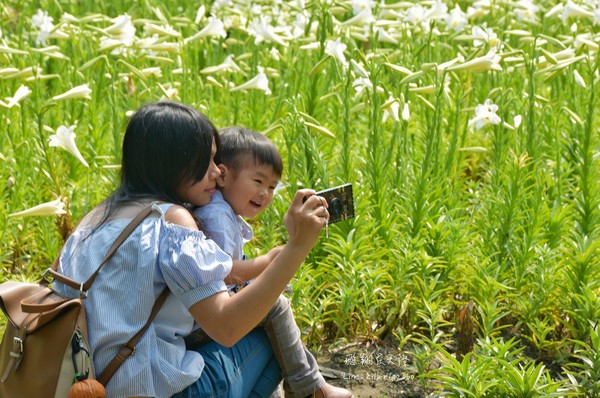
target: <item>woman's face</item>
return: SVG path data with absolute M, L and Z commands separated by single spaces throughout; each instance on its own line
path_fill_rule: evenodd
M 182 200 L 195 206 L 203 206 L 210 203 L 213 194 L 214 194 L 216 186 L 216 180 L 220 173 L 219 169 L 214 162 L 214 158 L 216 151 L 216 146 L 214 140 L 213 141 L 209 165 L 207 171 L 202 180 L 198 181 L 191 181 L 185 182 L 181 188 L 180 195 Z

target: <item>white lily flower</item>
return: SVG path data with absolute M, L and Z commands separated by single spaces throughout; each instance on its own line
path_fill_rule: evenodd
M 448 7 L 445 3 L 440 0 L 436 0 L 427 11 L 427 16 L 429 19 L 438 20 L 442 19 L 441 20 L 445 19 L 448 15 Z
M 445 62 L 436 66 L 437 71 L 438 75 L 440 75 L 447 69 L 455 64 L 461 60 L 459 59 L 461 58 L 457 57 L 453 59 Z
M 595 40 L 597 40 L 591 36 L 592 35 L 588 33 L 586 34 L 581 34 L 576 36 L 574 43 L 573 43 L 576 50 L 578 50 L 583 46 L 587 46 L 589 52 L 590 51 L 594 51 L 594 52 L 598 51 L 599 47 Z
M 215 0 L 211 8 L 211 13 L 214 14 L 223 9 L 232 5 L 232 0 Z
M 446 16 L 445 20 L 447 27 L 455 31 L 455 32 L 459 32 L 463 30 L 465 26 L 469 23 L 465 13 L 463 12 L 458 4 L 456 4 L 454 10 L 453 8 L 447 16 Z
M 131 20 L 131 18 L 128 14 L 124 14 L 112 19 L 113 24 L 103 30 L 103 31 L 112 36 L 122 37 L 123 36 L 131 36 L 133 31 L 133 35 L 135 35 L 135 28 Z
M 292 36 L 294 38 L 298 38 L 304 36 L 304 34 L 306 27 L 310 20 L 310 18 L 303 12 L 296 14 L 296 18 L 293 23 L 294 27 L 293 29 Z
M 150 23 L 144 24 L 144 31 L 149 35 L 167 36 L 176 38 L 181 36 L 181 33 L 177 31 L 169 25 L 162 26 Z
M 370 79 L 361 77 L 354 80 L 352 84 L 353 88 L 354 88 L 356 93 L 356 97 L 359 97 L 365 90 L 366 89 L 370 90 L 374 87 Z
M 270 23 L 270 19 L 262 15 L 261 15 L 259 19 L 254 19 L 250 27 L 249 31 L 251 35 L 255 36 L 255 44 L 258 44 L 262 42 L 274 42 L 283 46 L 288 46 L 288 44 L 283 37 L 275 33 L 274 27 Z
M 581 86 L 581 87 L 586 88 L 586 84 L 584 80 L 577 70 L 575 69 L 573 69 L 573 75 L 576 83 Z
M 179 100 L 179 92 L 177 86 L 170 83 L 165 84 L 165 85 L 158 83 L 158 85 L 164 94 L 161 96 L 160 100 L 166 100 L 164 99 L 173 100 Z
M 557 61 L 565 60 L 574 58 L 576 54 L 575 49 L 571 48 L 567 48 L 551 55 L 552 58 Z M 545 56 L 540 56 L 536 61 L 539 65 L 543 65 L 547 63 L 548 61 Z
M 356 92 L 355 98 L 357 99 L 358 98 L 363 94 L 365 90 L 373 90 L 374 88 L 373 84 L 369 78 L 364 78 L 360 77 L 362 78 L 358 78 L 353 81 L 352 85 Z M 379 86 L 378 86 L 376 87 L 375 88 L 376 92 L 380 93 L 384 92 L 383 88 Z
M 431 94 L 435 93 L 435 85 L 419 86 L 413 83 L 409 83 L 409 92 L 413 93 L 426 94 Z
M 499 63 L 502 58 L 498 55 L 497 55 L 495 50 L 490 50 L 485 56 L 479 57 L 463 63 L 458 65 L 453 65 L 447 68 L 448 71 L 457 70 L 464 70 L 468 71 L 481 72 L 491 70 L 501 71 L 502 69 Z
M 179 43 L 171 42 L 157 42 L 150 44 L 145 43 L 140 41 L 136 44 L 138 48 L 151 52 L 165 52 L 173 54 L 178 54 L 182 51 Z
M 477 8 L 486 9 L 490 9 L 491 5 L 491 0 L 478 0 L 473 3 L 473 7 Z
M 56 101 L 70 99 L 91 99 L 91 95 L 90 95 L 92 91 L 87 84 L 82 84 L 84 85 L 77 86 L 73 88 L 62 94 L 52 97 L 52 99 Z
M 574 3 L 570 0 L 566 0 L 568 1 L 562 10 L 561 18 L 563 21 L 571 17 L 582 18 L 590 18 L 594 19 L 594 14 L 593 12 L 582 7 Z
M 30 95 L 32 92 L 27 86 L 23 85 L 21 85 L 17 90 L 13 96 L 14 97 L 7 97 L 6 99 L 7 103 L 4 105 L 8 108 L 11 108 L 16 105 L 23 99 Z
M 496 113 L 499 107 L 495 104 L 491 103 L 491 99 L 486 99 L 484 104 L 480 104 L 476 106 L 475 113 L 475 117 L 468 122 L 469 126 L 475 124 L 476 129 L 479 129 L 489 124 L 499 125 L 502 121 L 501 119 Z
M 487 42 L 491 48 L 497 47 L 500 43 L 496 33 L 494 33 L 492 29 L 485 26 L 482 27 L 478 26 L 473 26 L 472 30 L 472 34 L 475 38 L 473 42 L 474 47 L 481 47 Z
M 0 43 L 0 54 L 11 54 L 24 55 L 28 55 L 30 54 L 26 51 L 21 50 L 14 48 L 8 47 L 6 43 L 4 43 L 6 42 Z
M 54 147 L 59 147 L 69 152 L 77 158 L 85 167 L 89 167 L 88 163 L 85 160 L 81 154 L 75 143 L 75 138 L 76 134 L 74 133 L 75 125 L 69 127 L 63 126 L 59 126 L 55 133 L 49 137 L 49 146 Z
M 419 4 L 415 4 L 406 11 L 406 17 L 404 18 L 404 22 L 407 22 L 414 26 L 419 26 L 425 31 L 429 31 L 430 26 L 429 21 L 427 14 L 427 9 L 423 5 Z
M 371 8 L 365 8 L 357 14 L 351 18 L 341 23 L 345 26 L 352 25 L 368 25 L 377 21 L 372 12 Z
M 563 5 L 559 3 L 544 14 L 544 17 L 549 18 L 553 17 L 557 15 L 562 11 L 564 7 Z
M 396 38 L 391 35 L 388 31 L 380 27 L 375 27 L 374 30 L 375 37 L 378 42 L 382 42 L 394 44 L 398 44 L 399 42 Z M 368 30 L 369 28 L 367 25 L 365 28 L 366 33 L 368 34 Z
M 205 5 L 201 5 L 198 9 L 196 13 L 196 17 L 194 21 L 195 24 L 199 24 L 200 22 L 204 17 L 206 13 L 206 9 Z
M 522 124 L 522 116 L 520 115 L 516 115 L 515 117 L 514 115 L 513 121 L 514 127 L 517 128 Z
M 352 60 L 351 58 L 350 63 L 352 65 L 353 69 L 357 75 L 363 78 L 369 78 L 369 73 L 367 72 L 362 64 L 357 62 L 353 59 Z
M 49 16 L 47 11 L 43 11 L 40 9 L 38 9 L 36 14 L 32 17 L 32 25 L 31 23 L 32 28 L 36 29 L 40 29 L 45 25 L 49 24 L 52 25 L 53 19 L 53 18 Z
M 10 218 L 26 216 L 41 216 L 62 215 L 68 213 L 64 209 L 66 205 L 61 198 L 59 198 L 53 201 L 40 204 L 28 209 L 18 212 L 7 215 Z
M 62 22 L 68 24 L 77 24 L 81 22 L 80 19 L 79 19 L 74 16 L 70 14 L 65 12 L 62 16 L 60 20 Z
M 383 112 L 382 119 L 382 123 L 385 123 L 390 116 L 394 121 L 398 122 L 400 121 L 399 116 L 399 101 L 395 98 L 390 95 L 387 102 L 382 105 Z
M 269 82 L 263 68 L 259 66 L 259 73 L 254 77 L 250 80 L 236 87 L 232 87 L 229 91 L 235 91 L 242 90 L 255 89 L 264 91 L 267 96 L 271 94 L 269 87 Z
M 411 116 L 410 112 L 409 103 L 407 102 L 405 102 L 403 108 L 402 114 L 401 116 L 403 120 L 407 122 L 409 121 Z
M 128 44 L 123 43 L 121 40 L 104 37 L 103 36 L 100 40 L 99 51 L 113 50 L 117 48 L 118 47 L 125 45 L 130 45 L 133 43 L 132 42 Z M 113 53 L 114 55 L 118 55 L 119 54 Z
M 12 67 L 6 67 L 8 68 L 4 68 L 0 69 L 0 78 L 5 78 L 8 76 L 14 75 L 14 74 L 19 72 L 19 69 Z
M 58 46 L 52 45 L 54 46 L 50 46 L 42 48 L 32 49 L 32 51 L 43 54 L 46 56 L 57 59 L 66 60 L 70 60 L 70 58 L 60 52 L 60 48 Z
M 366 9 L 372 10 L 375 6 L 375 2 L 372 0 L 352 0 L 352 6 L 354 15 L 358 14 L 362 11 Z
M 272 59 L 276 60 L 274 61 L 279 61 L 280 59 L 280 55 L 281 55 L 277 49 L 278 48 L 272 47 L 269 51 L 269 53 Z
M 224 87 L 223 84 L 222 84 L 213 77 L 211 76 L 209 76 L 205 79 L 207 79 L 208 83 L 216 87 L 222 88 Z
M 308 44 L 300 46 L 299 48 L 303 50 L 313 51 L 315 50 L 319 50 L 320 48 L 320 42 L 313 42 Z
M 232 55 L 228 55 L 222 64 L 204 68 L 199 72 L 203 74 L 214 73 L 237 72 L 241 72 L 241 68 L 234 62 Z
M 37 29 L 38 31 L 36 40 L 36 44 L 45 46 L 48 38 L 49 38 L 55 27 L 53 23 L 53 18 L 49 16 L 47 11 L 43 11 L 40 9 L 38 9 L 36 14 L 32 18 L 32 28 Z
M 141 70 L 141 72 L 144 76 L 145 77 L 154 77 L 158 78 L 162 77 L 162 71 L 160 67 L 148 67 L 150 68 L 145 68 Z
M 226 38 L 227 33 L 224 27 L 224 23 L 219 19 L 211 16 L 208 21 L 208 24 L 202 29 L 194 35 L 184 39 L 184 43 L 188 43 L 192 41 L 196 40 L 202 37 L 217 37 Z
M 518 20 L 522 21 L 533 22 L 537 22 L 537 17 L 536 15 L 539 10 L 539 7 L 533 3 L 533 0 L 519 0 L 515 5 L 515 13 Z
M 348 66 L 348 62 L 346 60 L 344 53 L 347 47 L 346 43 L 342 43 L 340 37 L 334 41 L 329 39 L 326 43 L 325 53 L 333 57 L 339 61 L 345 68 Z

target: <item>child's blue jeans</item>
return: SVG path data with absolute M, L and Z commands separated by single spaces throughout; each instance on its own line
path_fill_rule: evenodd
M 270 343 L 263 329 L 258 328 L 252 331 L 233 346 L 229 348 L 212 341 L 197 348 L 196 351 L 200 353 L 204 359 L 205 366 L 200 378 L 196 382 L 177 394 L 173 398 L 221 398 L 269 397 L 275 390 L 281 381 L 281 370 L 276 360 Z

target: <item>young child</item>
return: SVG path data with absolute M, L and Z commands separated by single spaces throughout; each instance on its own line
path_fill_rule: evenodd
M 267 254 L 247 260 L 243 252 L 243 245 L 253 237 L 252 229 L 242 218 L 254 218 L 271 204 L 275 189 L 282 175 L 283 165 L 281 157 L 276 147 L 266 136 L 249 129 L 237 127 L 231 127 L 220 130 L 221 148 L 215 161 L 221 173 L 217 180 L 217 191 L 213 194 L 210 204 L 195 209 L 194 213 L 204 233 L 234 259 L 234 267 L 240 267 L 237 274 L 245 277 L 237 280 L 226 280 L 230 285 L 232 294 L 238 294 L 240 287 L 259 275 L 281 251 L 282 247 L 276 247 Z M 281 368 L 286 397 L 304 397 L 308 395 L 328 397 L 352 397 L 350 391 L 332 386 L 326 383 L 320 373 L 315 359 L 302 343 L 300 333 L 293 316 L 288 299 L 281 295 L 271 311 L 259 326 L 265 329 Z
M 235 260 L 244 260 L 237 265 L 244 267 L 246 280 L 227 280 L 230 292 L 236 293 L 264 270 L 282 248 L 281 246 L 274 248 L 267 254 L 248 260 L 243 251 L 243 245 L 253 238 L 253 231 L 244 218 L 254 218 L 271 204 L 276 187 L 282 175 L 283 165 L 281 157 L 275 145 L 264 135 L 248 129 L 232 127 L 220 130 L 222 147 L 215 160 L 221 173 L 217 181 L 218 190 L 214 193 L 210 204 L 196 209 L 195 214 L 202 229 L 210 239 L 214 241 Z

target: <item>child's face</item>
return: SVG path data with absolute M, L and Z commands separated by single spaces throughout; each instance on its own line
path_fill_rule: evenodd
M 180 190 L 180 195 L 183 200 L 195 206 L 202 206 L 209 203 L 216 188 L 216 180 L 220 173 L 220 170 L 214 162 L 214 158 L 216 150 L 216 146 L 213 140 L 213 145 L 208 169 L 202 180 L 193 182 L 184 183 Z
M 269 165 L 252 165 L 245 167 L 236 175 L 224 165 L 220 164 L 221 175 L 218 179 L 218 185 L 225 199 L 231 206 L 236 214 L 246 218 L 252 218 L 256 216 L 271 204 L 275 190 L 280 178 Z

